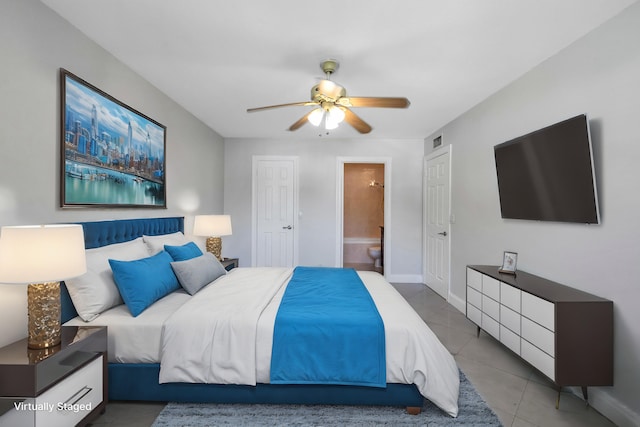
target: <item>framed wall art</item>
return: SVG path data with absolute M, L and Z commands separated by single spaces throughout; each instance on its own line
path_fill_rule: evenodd
M 166 208 L 166 127 L 123 103 L 68 71 L 60 69 L 61 89 L 61 173 L 61 207 L 105 207 Z

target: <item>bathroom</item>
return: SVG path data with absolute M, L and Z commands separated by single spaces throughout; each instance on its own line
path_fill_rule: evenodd
M 344 175 L 343 266 L 363 270 L 377 271 L 383 274 L 384 256 L 383 240 L 384 224 L 384 187 L 385 165 L 381 163 L 344 163 Z

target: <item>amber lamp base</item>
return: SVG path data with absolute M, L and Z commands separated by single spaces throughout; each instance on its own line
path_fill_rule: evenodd
M 32 284 L 28 285 L 27 291 L 28 301 L 28 347 L 31 349 L 43 349 L 57 346 L 61 341 L 61 322 L 60 291 L 59 282 L 48 282 L 46 283 Z
M 206 250 L 214 254 L 218 260 L 221 260 L 221 256 L 222 240 L 220 237 L 210 237 L 206 239 Z

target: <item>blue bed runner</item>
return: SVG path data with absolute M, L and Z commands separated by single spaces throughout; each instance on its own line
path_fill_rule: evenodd
M 275 320 L 272 352 L 270 380 L 271 384 L 329 384 L 386 387 L 386 370 L 384 325 L 372 298 L 355 270 L 349 269 L 318 267 L 297 267 L 285 291 Z

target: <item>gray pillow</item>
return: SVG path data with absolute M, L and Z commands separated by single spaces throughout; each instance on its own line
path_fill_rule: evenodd
M 182 261 L 171 262 L 171 266 L 181 285 L 191 296 L 208 284 L 227 273 L 225 269 L 213 254 L 207 252 L 201 256 Z

